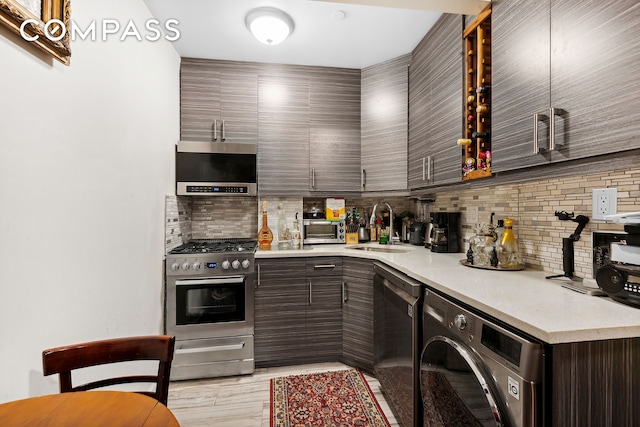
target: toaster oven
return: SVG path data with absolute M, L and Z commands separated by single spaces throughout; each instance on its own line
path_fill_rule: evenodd
M 331 221 L 324 219 L 310 219 L 304 218 L 303 223 L 302 236 L 304 245 L 325 244 L 329 244 L 346 243 L 346 229 L 344 220 L 338 221 Z

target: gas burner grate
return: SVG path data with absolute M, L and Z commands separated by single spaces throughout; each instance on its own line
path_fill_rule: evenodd
M 224 239 L 195 239 L 188 242 L 175 248 L 168 253 L 173 254 L 187 254 L 210 253 L 248 252 L 254 252 L 257 246 L 257 241 L 252 239 L 230 238 Z

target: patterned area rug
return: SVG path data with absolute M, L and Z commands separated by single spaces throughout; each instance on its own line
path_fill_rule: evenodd
M 275 378 L 271 380 L 271 427 L 283 427 L 306 426 L 311 427 L 324 426 L 389 427 L 389 423 L 368 385 L 362 373 L 357 370 L 342 370 L 330 372 Z

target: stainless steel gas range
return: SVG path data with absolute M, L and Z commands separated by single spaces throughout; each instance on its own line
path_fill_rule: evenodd
M 257 244 L 256 240 L 238 239 L 208 239 L 190 241 L 174 249 L 167 255 L 166 262 L 165 333 L 176 336 L 176 346 L 171 375 L 172 380 L 203 378 L 245 374 L 251 374 L 254 370 L 254 263 Z

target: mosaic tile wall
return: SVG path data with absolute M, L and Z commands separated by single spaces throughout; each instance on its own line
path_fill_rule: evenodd
M 514 229 L 524 260 L 528 267 L 541 269 L 552 274 L 562 273 L 562 238 L 572 234 L 577 226 L 575 222 L 558 220 L 553 213 L 564 210 L 591 217 L 591 191 L 595 188 L 618 188 L 617 213 L 640 211 L 640 169 L 594 174 L 587 174 L 571 178 L 540 180 L 525 183 L 495 186 L 479 189 L 443 192 L 434 195 L 436 201 L 424 203 L 405 197 L 373 198 L 347 198 L 345 202 L 348 209 L 354 207 L 365 210 L 369 216 L 374 204 L 382 200 L 388 201 L 396 214 L 408 210 L 414 212 L 417 218 L 428 217 L 429 211 L 460 211 L 465 251 L 470 237 L 474 235 L 476 224 L 471 224 L 468 219 L 468 208 L 477 205 L 479 222 L 488 224 L 491 212 L 495 213 L 495 221 L 500 218 L 513 217 L 515 221 Z M 192 238 L 241 237 L 254 238 L 262 224 L 261 207 L 262 199 L 268 202 L 268 225 L 274 233 L 274 244 L 277 244 L 277 205 L 282 204 L 290 228 L 297 212 L 308 210 L 315 203 L 319 208 L 324 209 L 324 198 L 278 197 L 255 198 L 237 197 L 185 197 L 167 196 L 166 231 L 167 251 Z M 623 231 L 623 225 L 592 221 L 585 228 L 579 241 L 575 243 L 575 274 L 580 277 L 593 279 L 592 262 L 592 231 Z
M 495 219 L 507 217 L 516 218 L 514 229 L 524 260 L 528 267 L 538 268 L 554 274 L 563 273 L 562 258 L 562 238 L 571 236 L 578 224 L 570 221 L 560 221 L 555 216 L 555 211 L 573 212 L 578 215 L 592 216 L 592 188 L 618 188 L 617 213 L 640 211 L 640 169 L 624 171 L 615 171 L 597 174 L 588 174 L 571 178 L 542 180 L 514 185 L 505 185 L 473 190 L 457 191 L 436 194 L 436 199 L 431 208 L 438 211 L 460 211 L 466 250 L 468 243 L 468 238 L 474 235 L 474 225 L 468 222 L 468 207 L 477 205 L 479 213 L 479 222 L 488 223 L 491 212 L 495 212 Z M 580 240 L 574 244 L 575 276 L 593 279 L 592 260 L 592 231 L 623 231 L 623 225 L 591 220 L 582 232 Z
M 258 231 L 256 220 L 258 210 L 257 198 L 253 197 L 193 197 L 192 206 L 192 230 L 194 239 L 233 237 L 238 238 L 255 238 Z
M 191 203 L 191 199 L 186 197 L 178 197 L 174 195 L 167 195 L 165 198 L 165 234 L 166 238 L 165 253 L 191 239 L 192 239 Z
M 199 197 L 166 195 L 166 231 L 166 252 L 191 239 L 222 238 L 226 237 L 247 238 L 254 238 L 257 234 L 257 224 L 255 219 L 257 214 L 257 202 L 255 197 Z

